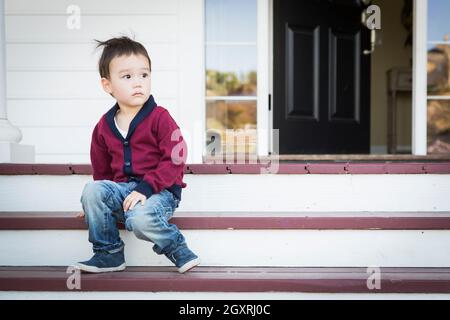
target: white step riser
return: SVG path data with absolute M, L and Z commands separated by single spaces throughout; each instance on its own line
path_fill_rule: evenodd
M 450 231 L 440 230 L 435 231 L 393 230 L 223 230 L 184 230 L 184 234 L 190 247 L 200 256 L 204 266 L 296 266 L 365 267 L 369 266 L 392 267 L 450 267 Z M 64 266 L 89 258 L 91 254 L 91 246 L 87 239 L 87 231 L 79 230 L 68 230 L 26 231 L 0 231 L 0 265 L 27 266 Z M 172 265 L 165 257 L 156 255 L 151 248 L 153 244 L 137 239 L 132 232 L 121 231 L 122 237 L 126 244 L 126 254 L 127 264 L 131 266 L 145 266 Z
M 285 292 L 238 292 L 151 292 L 68 292 L 36 292 L 0 291 L 0 300 L 76 300 L 80 299 L 85 300 L 166 300 L 323 300 L 406 300 L 450 300 L 450 294 L 422 294 L 376 293 L 307 293 Z M 208 306 L 207 301 L 202 304 Z
M 327 211 L 450 211 L 450 175 L 403 175 L 351 175 L 347 174 L 337 175 L 233 175 L 185 175 L 185 180 L 189 187 L 183 190 L 183 199 L 178 210 L 199 212 L 210 211 L 234 211 L 267 212 L 298 211 L 304 212 Z M 75 211 L 81 209 L 80 198 L 85 183 L 92 180 L 88 175 L 54 176 L 34 175 L 36 176 L 0 176 L 0 211 Z

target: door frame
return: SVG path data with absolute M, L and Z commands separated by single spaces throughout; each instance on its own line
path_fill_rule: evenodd
M 413 3 L 413 84 L 412 89 L 413 93 L 412 100 L 412 155 L 427 155 L 427 59 L 428 61 L 427 41 L 428 27 L 427 29 L 428 11 L 428 0 L 414 0 Z
M 258 79 L 258 99 L 257 103 L 258 107 L 257 123 L 258 129 L 258 156 L 274 155 L 278 154 L 274 147 L 273 118 L 273 103 L 269 112 L 269 96 L 273 98 L 273 0 L 258 0 Z M 427 39 L 428 1 L 420 0 L 413 0 L 413 86 L 412 109 L 412 155 L 427 155 Z
M 266 156 L 270 154 L 272 150 L 272 113 L 269 109 L 269 98 L 272 94 L 272 81 L 273 61 L 273 51 L 272 37 L 273 33 L 272 20 L 272 4 L 273 0 L 257 0 L 257 88 L 257 156 Z

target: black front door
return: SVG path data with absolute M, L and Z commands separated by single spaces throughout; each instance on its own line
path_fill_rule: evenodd
M 274 0 L 274 77 L 273 116 L 274 129 L 279 129 L 279 154 L 305 154 L 370 153 L 370 56 L 362 53 L 370 47 L 370 30 L 361 23 L 361 14 L 364 9 L 360 0 Z

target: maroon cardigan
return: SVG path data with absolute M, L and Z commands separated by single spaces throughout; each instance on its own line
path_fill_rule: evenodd
M 126 138 L 122 136 L 115 125 L 114 118 L 119 107 L 117 103 L 105 114 L 101 118 L 95 127 L 92 136 L 90 154 L 94 180 L 111 180 L 117 182 L 126 182 L 135 181 L 139 182 L 134 190 L 143 194 L 148 198 L 153 194 L 158 193 L 166 188 L 181 201 L 181 190 L 187 186 L 183 181 L 183 175 L 187 154 L 187 147 L 176 123 L 167 110 L 155 103 L 152 95 L 146 102 L 130 123 L 129 129 Z

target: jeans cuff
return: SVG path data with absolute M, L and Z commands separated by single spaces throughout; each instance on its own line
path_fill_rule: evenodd
M 125 245 L 122 240 L 120 243 L 112 245 L 102 246 L 103 247 L 94 246 L 93 251 L 96 252 L 105 251 L 111 254 L 119 252 L 123 250 Z

